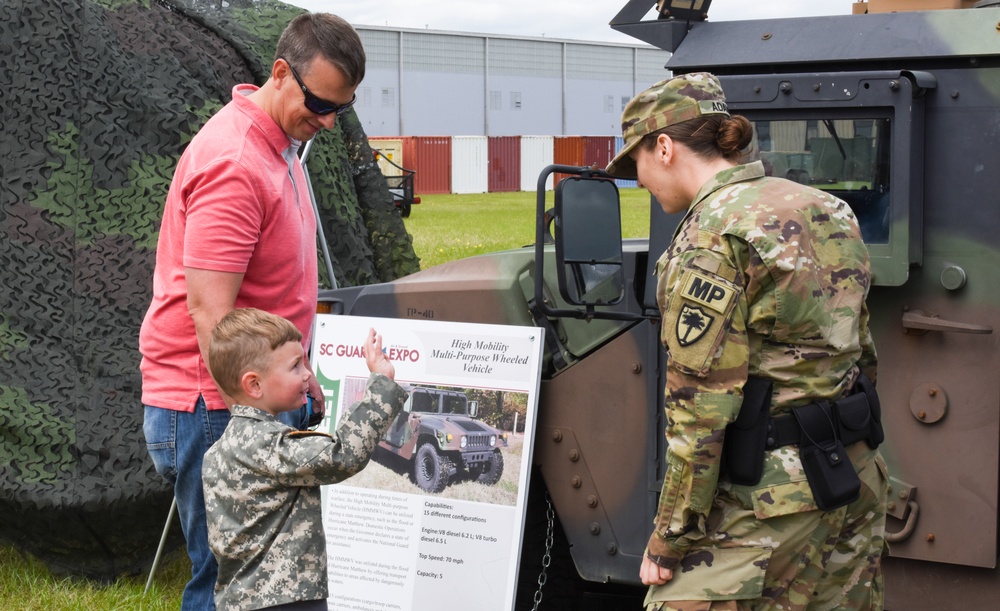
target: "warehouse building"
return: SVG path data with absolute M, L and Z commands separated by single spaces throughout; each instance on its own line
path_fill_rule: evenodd
M 664 66 L 670 54 L 648 45 L 595 42 L 368 26 L 356 26 L 367 53 L 367 74 L 357 93 L 356 110 L 369 136 L 511 136 L 534 135 L 559 136 L 620 136 L 620 117 L 624 106 L 635 94 L 667 76 Z

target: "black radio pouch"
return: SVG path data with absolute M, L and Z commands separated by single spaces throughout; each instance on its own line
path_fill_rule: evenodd
M 756 485 L 762 476 L 770 412 L 772 381 L 760 377 L 750 376 L 743 388 L 744 397 L 737 419 L 726 426 L 722 457 L 722 468 L 725 475 L 732 483 L 740 485 Z
M 838 435 L 838 429 L 830 404 L 824 401 L 811 403 L 791 410 L 802 432 L 799 446 L 800 458 L 817 506 L 822 510 L 827 511 L 847 505 L 859 498 L 860 492 L 860 480 Z

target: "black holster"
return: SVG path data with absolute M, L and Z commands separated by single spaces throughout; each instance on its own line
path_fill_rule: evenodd
M 736 485 L 753 485 L 759 482 L 762 476 L 765 452 L 767 444 L 769 413 L 771 403 L 772 381 L 751 375 L 743 387 L 744 395 L 743 402 L 736 420 L 726 426 L 722 454 L 722 474 Z

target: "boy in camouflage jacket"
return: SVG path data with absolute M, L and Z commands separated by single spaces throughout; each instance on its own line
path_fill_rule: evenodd
M 371 373 L 365 397 L 350 409 L 333 435 L 318 432 L 294 430 L 275 419 L 278 413 L 299 408 L 307 400 L 308 378 L 299 331 L 288 320 L 250 307 L 232 310 L 214 329 L 209 354 L 210 370 L 217 384 L 230 397 L 232 418 L 221 438 L 204 454 L 203 479 L 210 547 L 220 566 L 214 597 L 219 611 L 270 608 L 312 610 L 327 610 L 327 557 L 321 515 L 320 485 L 339 482 L 361 470 L 367 463 L 376 444 L 404 404 L 406 392 L 394 382 L 394 367 L 382 352 L 381 338 L 372 328 L 364 344 L 365 359 Z

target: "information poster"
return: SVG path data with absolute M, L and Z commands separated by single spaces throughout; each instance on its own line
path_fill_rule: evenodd
M 367 467 L 357 475 L 324 490 L 324 523 L 328 550 L 330 609 L 334 611 L 460 611 L 473 607 L 480 611 L 513 610 L 527 493 L 543 345 L 542 328 L 322 315 L 317 318 L 311 361 L 325 393 L 327 415 L 321 429 L 332 430 L 341 415 L 364 394 L 369 373 L 361 349 L 370 328 L 382 336 L 383 350 L 394 365 L 396 381 L 411 394 L 403 411 L 391 425 Z

